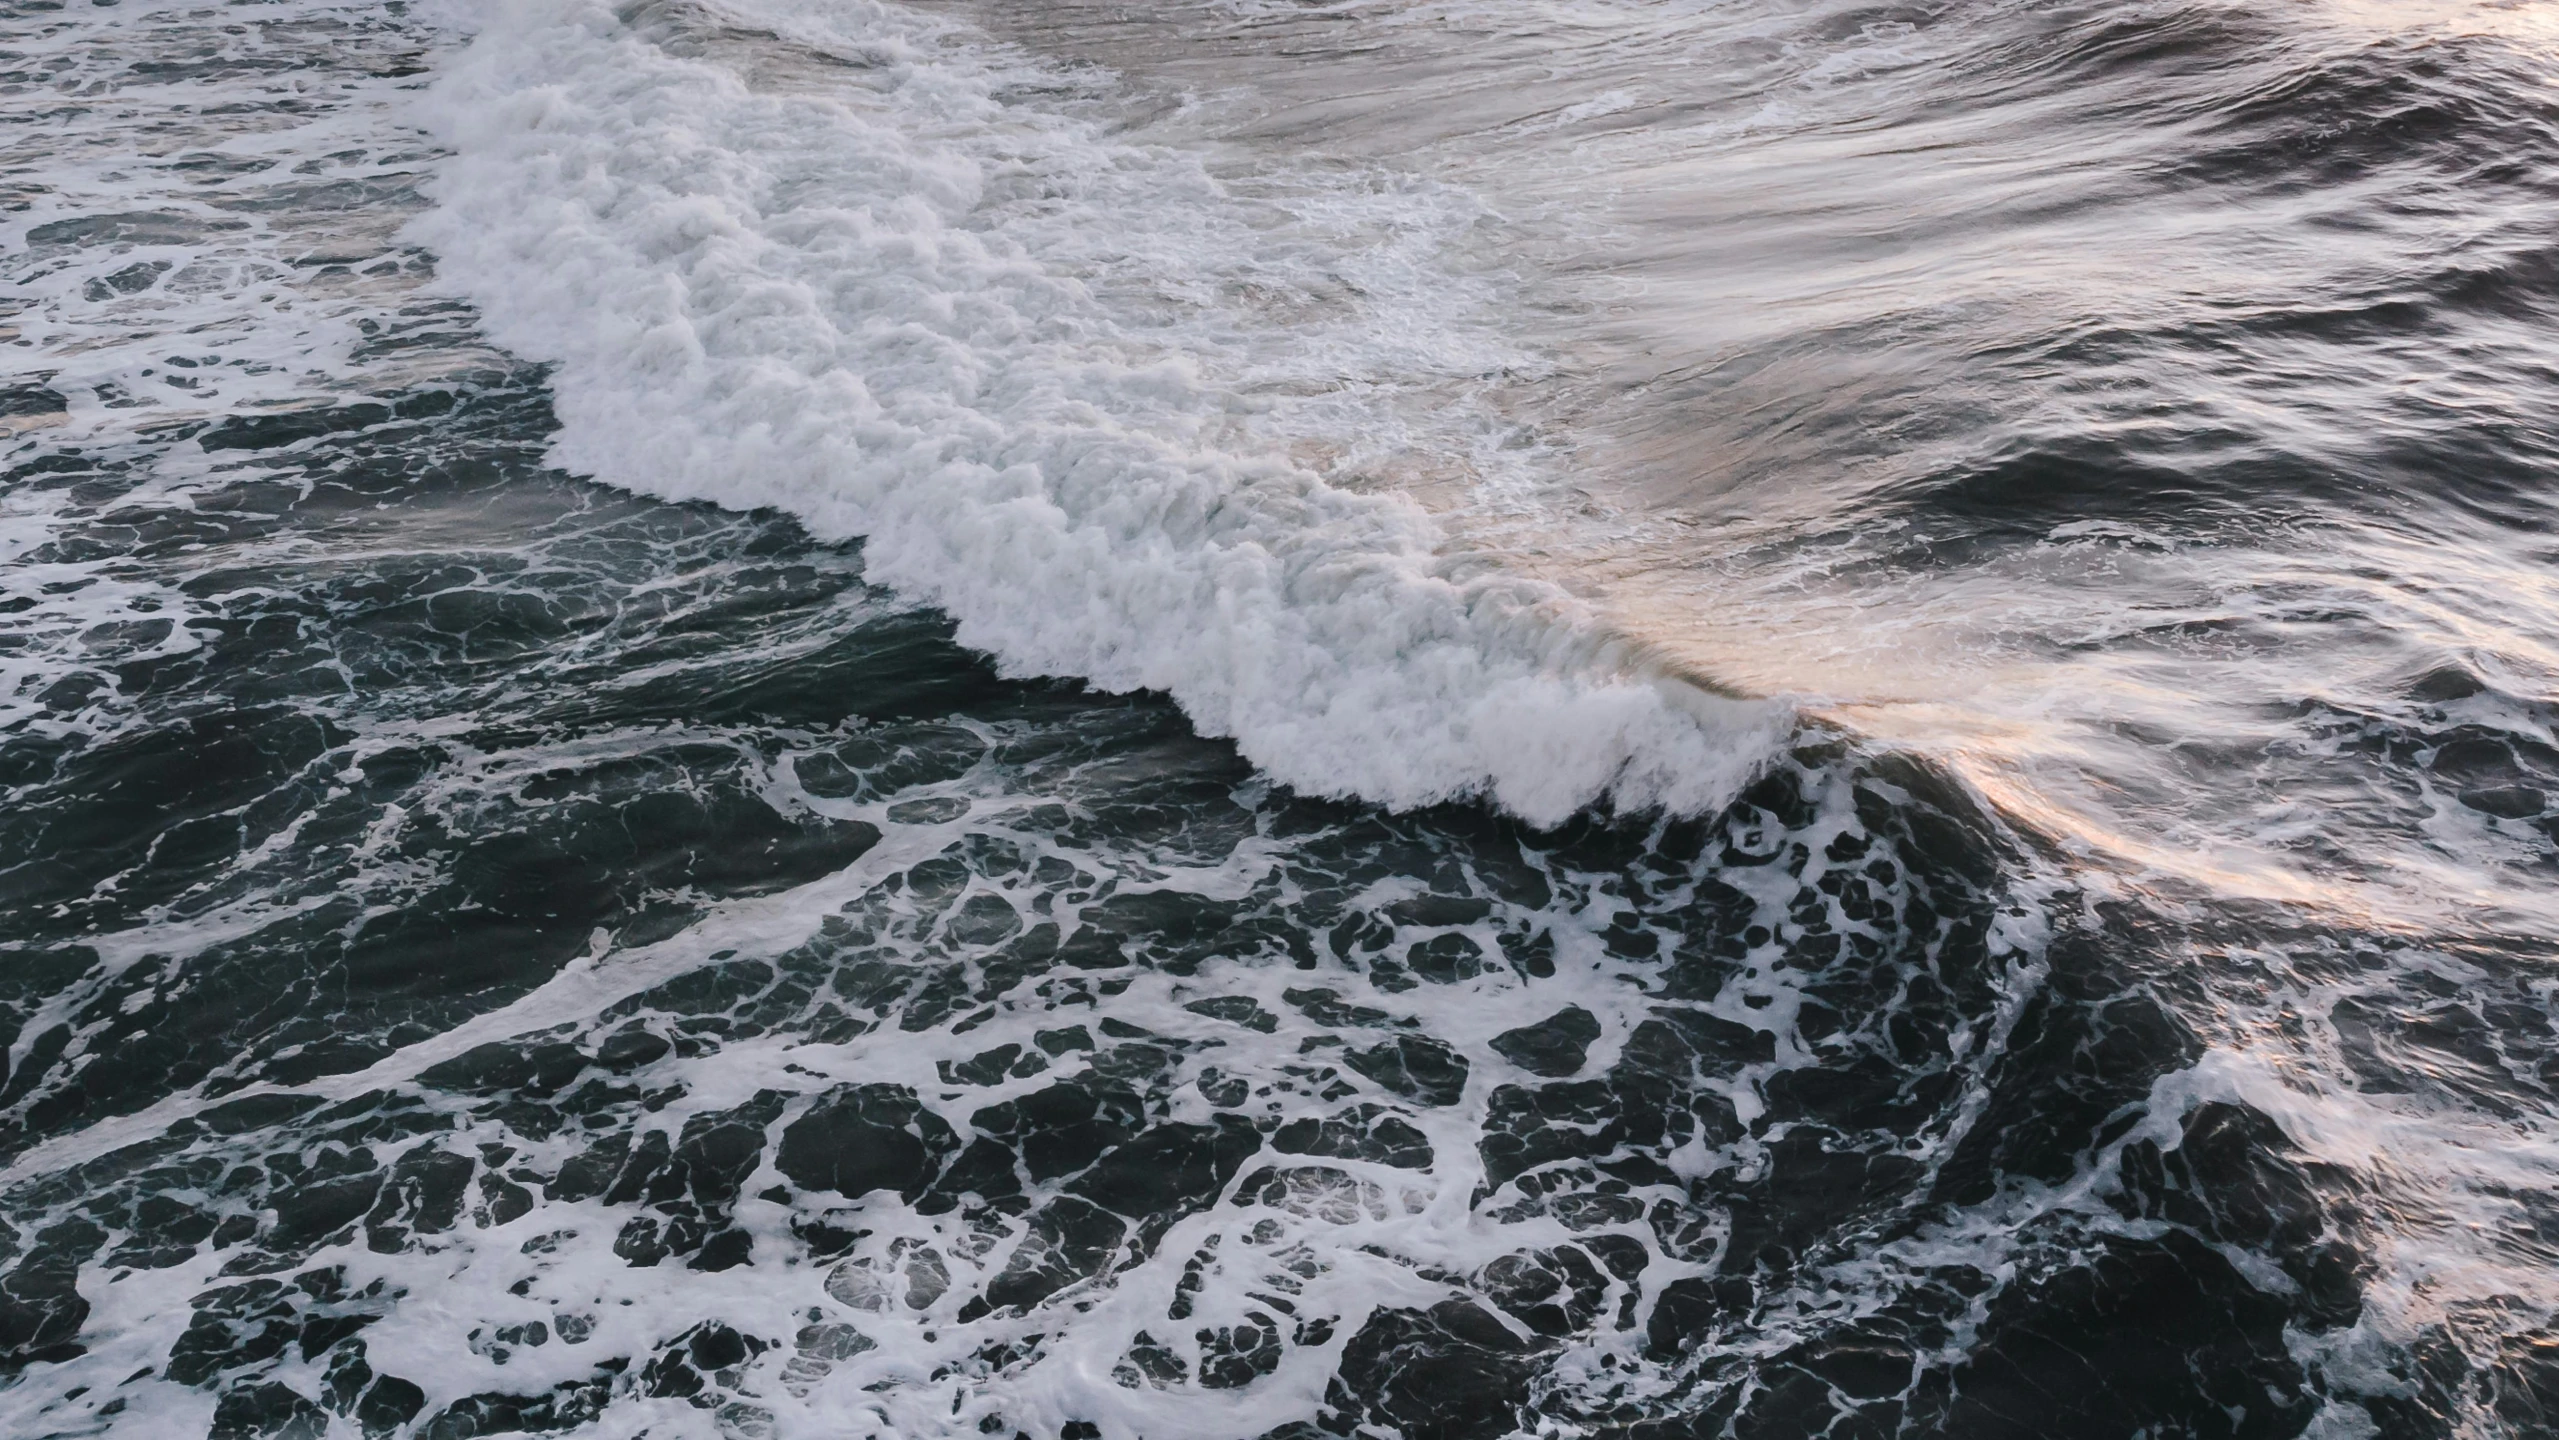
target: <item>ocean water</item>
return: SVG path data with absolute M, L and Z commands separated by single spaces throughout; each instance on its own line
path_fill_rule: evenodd
M 0 1432 L 15 1437 L 994 1437 L 999 1440 L 1662 1440 L 2550 1436 L 2559 1414 L 2559 18 L 2533 3 L 1622 0 L 435 0 L 10 0 L 0 35 Z

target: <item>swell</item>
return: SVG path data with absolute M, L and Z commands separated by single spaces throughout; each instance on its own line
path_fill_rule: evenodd
M 1405 818 L 1274 794 L 1156 704 L 997 684 L 782 517 L 652 505 L 539 473 L 547 403 L 520 370 L 419 394 L 359 367 L 337 408 L 241 408 L 194 438 L 44 455 L 11 477 L 61 505 L 8 606 L 75 680 L 23 698 L 56 725 L 6 735 L 6 848 L 59 861 L 0 911 L 36 996 L 14 995 L 8 1134 L 56 1136 L 9 1172 L 0 1429 L 220 1434 L 678 1427 L 744 1433 L 1315 1436 L 1365 1430 L 1475 1440 L 1558 1423 L 1598 1434 L 2448 1434 L 2548 1428 L 2548 947 L 2382 945 L 2322 922 L 2197 926 L 2073 857 L 2047 868 L 1924 763 L 1805 749 L 1709 823 L 1577 823 L 1542 836 L 1466 806 Z M 2399 698 L 2434 709 L 2422 733 L 2380 708 L 2355 742 L 2515 828 L 2559 785 L 2530 678 L 2442 666 Z M 1197 370 L 1136 400 L 1101 384 L 1071 399 L 1219 455 L 1297 430 L 1275 382 L 1221 393 L 1211 379 L 1255 358 L 1169 299 L 1150 353 L 1130 307 L 1061 296 L 1058 355 L 1197 353 Z M 1108 263 L 1148 226 L 1090 227 L 1064 174 L 1015 134 L 1003 163 L 935 172 L 1063 289 L 1183 298 L 1223 272 Z M 896 90 L 894 34 L 834 47 L 643 17 L 662 52 L 757 94 Z M 74 307 L 134 261 L 115 237 L 59 231 L 44 284 Z M 458 307 L 384 307 L 353 328 L 389 338 L 438 313 L 443 371 L 481 353 Z M 699 419 L 703 485 L 754 489 L 719 426 L 753 413 L 723 400 Z M 718 313 L 753 340 L 791 341 L 779 283 Z M 941 409 L 951 445 L 1000 442 L 1019 409 Z M 314 27 L 301 69 L 407 49 Z M 96 370 L 54 377 L 91 426 L 117 413 Z M 635 190 L 605 166 L 562 182 L 608 215 Z M 667 251 L 771 236 L 708 226 L 643 234 Z M 980 353 L 882 305 L 927 359 Z M 169 391 L 194 403 L 251 367 L 203 365 Z M 166 324 L 133 338 L 125 380 L 150 379 Z M 1382 295 L 1375 272 L 1333 311 L 1366 326 Z M 1185 427 L 1202 392 L 1266 406 Z M 681 430 L 632 405 L 631 452 Z M 820 181 L 765 145 L 776 190 Z M 926 160 L 957 123 L 896 130 Z M 1156 473 L 1107 451 L 1115 495 Z M 845 279 L 885 289 L 920 272 L 880 264 Z M 880 243 L 959 247 L 917 224 Z
M 1592 801 L 1704 811 L 1735 794 L 1786 728 L 1783 709 L 1714 696 L 1655 665 L 1562 590 L 1465 557 L 1408 497 L 1346 491 L 1256 442 L 1253 416 L 1271 405 L 1218 366 L 1240 318 L 1202 299 L 1257 287 L 1317 291 L 1325 256 L 1301 272 L 1274 269 L 1267 229 L 1188 156 L 1110 138 L 1095 122 L 1012 98 L 1072 87 L 1053 71 L 963 43 L 918 17 L 885 7 L 755 15 L 792 41 L 760 48 L 761 85 L 704 48 L 724 32 L 709 12 L 663 7 L 620 20 L 600 6 L 562 2 L 498 13 L 434 88 L 433 123 L 453 152 L 417 232 L 504 346 L 555 366 L 560 465 L 652 496 L 784 509 L 829 539 L 861 538 L 869 574 L 956 617 L 960 639 L 1018 674 L 1077 677 L 1107 691 L 1160 690 L 1282 783 L 1404 807 L 1480 794 L 1532 821 L 1555 824 Z M 828 86 L 790 86 L 792 66 L 825 65 Z M 1352 319 L 1393 333 L 1392 315 Z

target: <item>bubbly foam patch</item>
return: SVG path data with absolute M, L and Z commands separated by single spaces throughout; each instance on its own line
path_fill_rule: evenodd
M 648 7 L 626 23 L 601 4 L 507 6 L 434 87 L 433 122 L 454 151 L 417 233 L 510 349 L 556 365 L 560 464 L 652 495 L 786 509 L 826 537 L 864 537 L 870 575 L 941 607 L 1013 673 L 1079 676 L 1106 690 L 1160 689 L 1276 778 L 1307 791 L 1411 806 L 1479 793 L 1548 824 L 1595 800 L 1706 810 L 1734 794 L 1786 724 L 1781 708 L 1725 700 L 1654 670 L 1563 593 L 1451 553 L 1419 507 L 1391 493 L 1349 493 L 1288 460 L 1257 422 L 1277 391 L 1378 390 L 1404 369 L 1445 364 L 1463 323 L 1412 314 L 1437 287 L 1462 307 L 1473 287 L 1326 241 L 1321 204 L 1238 200 L 1191 154 L 1117 138 L 1069 104 L 1076 83 L 890 6 Z M 1277 327 L 1330 308 L 1302 354 L 1273 356 Z M 1427 205 L 1388 208 L 1371 229 L 1387 236 L 1435 221 Z

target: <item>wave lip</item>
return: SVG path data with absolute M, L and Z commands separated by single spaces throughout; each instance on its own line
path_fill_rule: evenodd
M 896 7 L 642 12 L 632 24 L 585 0 L 494 9 L 424 102 L 451 152 L 416 231 L 501 344 L 555 367 L 559 465 L 653 496 L 787 510 L 827 539 L 862 538 L 871 575 L 956 617 L 961 642 L 993 654 L 1009 673 L 1078 676 L 1106 690 L 1160 689 L 1277 780 L 1306 791 L 1408 807 L 1480 794 L 1533 822 L 1556 823 L 1595 800 L 1696 811 L 1728 800 L 1784 737 L 1787 707 L 1715 696 L 1670 675 L 1557 588 L 1449 556 L 1431 519 L 1406 497 L 1344 491 L 1248 440 L 1253 398 L 1217 377 L 1219 338 L 1244 322 L 1200 298 L 1325 260 L 1263 251 L 1252 222 L 1190 155 L 1122 140 L 1064 110 L 1008 102 L 1056 78 Z

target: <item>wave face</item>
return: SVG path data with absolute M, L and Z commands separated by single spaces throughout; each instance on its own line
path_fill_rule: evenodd
M 2463 1440 L 2559 1430 L 2559 1047 L 2548 878 L 2559 851 L 2548 553 L 2559 126 L 2536 12 L 2460 7 L 1415 1 L 387 5 L 0 5 L 0 307 L 0 1003 L 0 1433 L 424 1440 L 489 1435 L 1257 1440 L 1943 1436 L 2067 1440 Z

